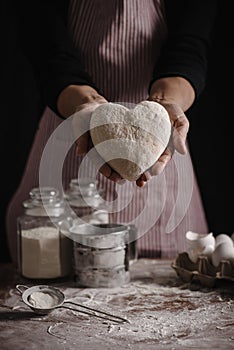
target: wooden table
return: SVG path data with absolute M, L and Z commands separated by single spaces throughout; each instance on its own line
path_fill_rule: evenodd
M 125 286 L 107 289 L 77 288 L 71 280 L 51 282 L 51 285 L 58 287 L 65 295 L 67 300 L 71 300 L 93 308 L 127 318 L 129 323 L 118 324 L 107 319 L 102 319 L 77 311 L 60 308 L 56 309 L 46 316 L 37 315 L 21 301 L 21 297 L 15 287 L 19 283 L 26 284 L 32 286 L 39 283 L 22 279 L 11 265 L 2 265 L 0 272 L 0 350 L 7 350 L 35 350 L 52 349 L 56 350 L 65 349 L 69 350 L 78 349 L 98 350 L 107 349 L 132 349 L 136 350 L 157 349 L 234 349 L 234 282 L 224 282 L 212 288 L 203 287 L 196 282 L 187 284 L 182 281 L 171 266 L 171 261 L 164 260 L 141 259 L 131 265 L 131 282 Z

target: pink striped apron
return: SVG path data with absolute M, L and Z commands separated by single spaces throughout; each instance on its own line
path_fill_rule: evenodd
M 71 0 L 69 7 L 69 15 L 68 28 L 75 45 L 81 54 L 81 58 L 94 83 L 109 101 L 137 103 L 148 98 L 148 87 L 161 45 L 166 35 L 166 25 L 164 17 L 162 2 L 158 0 L 107 0 Z M 172 162 L 168 165 L 163 175 L 150 186 L 148 184 L 143 188 L 138 188 L 135 184 L 127 183 L 121 186 L 115 184 L 100 174 L 93 174 L 92 166 L 83 167 L 82 176 L 97 176 L 100 186 L 106 190 L 108 200 L 113 199 L 117 190 L 121 202 L 117 211 L 109 216 L 111 222 L 131 223 L 136 224 L 139 236 L 138 242 L 138 256 L 153 258 L 173 258 L 179 253 L 186 249 L 185 235 L 186 231 L 191 230 L 204 233 L 208 229 L 200 195 L 190 158 L 188 153 L 186 161 Z M 7 225 L 7 236 L 12 260 L 17 262 L 17 247 L 16 218 L 24 212 L 21 203 L 26 199 L 31 188 L 38 186 L 38 171 L 43 150 L 50 135 L 62 121 L 47 107 L 42 116 L 21 182 L 9 204 L 6 221 Z M 76 155 L 75 147 L 71 147 L 64 164 L 63 180 L 65 190 L 71 178 L 75 178 L 82 159 Z M 191 171 L 193 179 L 191 195 L 188 200 L 179 186 Z M 182 216 L 176 208 L 176 200 L 180 191 L 180 199 L 184 212 Z M 178 221 L 176 217 L 177 213 L 182 218 Z M 169 222 L 171 228 L 167 234 Z M 128 205 L 121 205 L 125 201 Z

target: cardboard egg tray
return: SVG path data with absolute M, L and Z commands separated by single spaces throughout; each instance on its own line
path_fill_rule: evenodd
M 234 260 L 222 260 L 219 265 L 220 266 L 215 267 L 207 256 L 199 256 L 197 262 L 195 263 L 190 260 L 187 251 L 179 254 L 175 260 L 171 265 L 181 279 L 186 282 L 191 282 L 197 280 L 203 285 L 209 287 L 213 287 L 217 281 L 223 280 L 227 280 L 234 283 Z

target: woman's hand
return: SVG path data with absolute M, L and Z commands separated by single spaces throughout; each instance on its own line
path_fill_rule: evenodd
M 92 147 L 92 151 L 89 155 L 94 165 L 95 163 L 99 168 L 99 172 L 111 181 L 118 182 L 122 180 L 122 177 L 109 166 L 101 157 L 93 146 L 89 130 L 90 126 L 90 121 L 92 113 L 98 106 L 103 103 L 107 103 L 107 100 L 100 100 L 98 101 L 94 101 L 83 104 L 77 107 L 77 111 L 73 116 L 72 125 L 73 123 L 73 129 L 76 135 L 82 135 L 76 140 L 77 149 L 77 153 L 80 157 L 80 155 L 85 155 Z M 102 164 L 101 168 L 98 164 Z
M 79 156 L 84 155 L 92 148 L 92 161 L 96 164 L 104 164 L 99 168 L 99 172 L 109 179 L 115 182 L 122 180 L 122 177 L 117 173 L 106 163 L 102 160 L 100 156 L 93 147 L 89 131 L 90 125 L 90 120 L 92 112 L 101 104 L 108 103 L 106 99 L 102 96 L 98 94 L 96 90 L 89 86 L 77 85 L 70 85 L 64 89 L 59 96 L 58 101 L 58 110 L 61 115 L 65 117 L 73 116 L 72 124 L 73 126 L 73 131 L 77 137 L 76 146 L 77 144 L 77 153 Z
M 187 134 L 189 130 L 189 121 L 184 113 L 193 103 L 195 96 L 194 90 L 188 81 L 180 77 L 169 77 L 160 79 L 154 82 L 152 85 L 150 93 L 149 100 L 157 102 L 164 106 L 168 113 L 172 124 L 172 132 L 171 139 L 168 146 L 155 164 L 136 181 L 137 186 L 142 187 L 151 177 L 159 174 L 163 171 L 170 160 L 171 160 L 174 150 L 178 151 L 181 154 L 187 154 L 186 144 Z

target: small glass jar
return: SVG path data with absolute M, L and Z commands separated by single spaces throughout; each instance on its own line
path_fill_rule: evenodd
M 98 188 L 98 181 L 92 178 L 83 178 L 79 179 L 71 179 L 68 190 L 65 193 L 64 197 L 68 202 L 71 208 L 75 214 L 77 221 L 81 223 L 86 222 L 91 224 L 108 223 L 109 221 L 109 215 L 105 205 L 105 200 L 102 198 L 105 196 L 105 192 L 103 188 Z
M 18 243 L 18 263 L 20 272 L 22 276 L 31 279 L 53 279 L 68 276 L 72 271 L 72 240 L 66 235 L 72 222 L 72 218 L 66 209 L 64 201 L 59 196 L 59 191 L 51 187 L 33 188 L 29 194 L 30 198 L 22 203 L 25 210 L 24 214 L 17 219 Z

